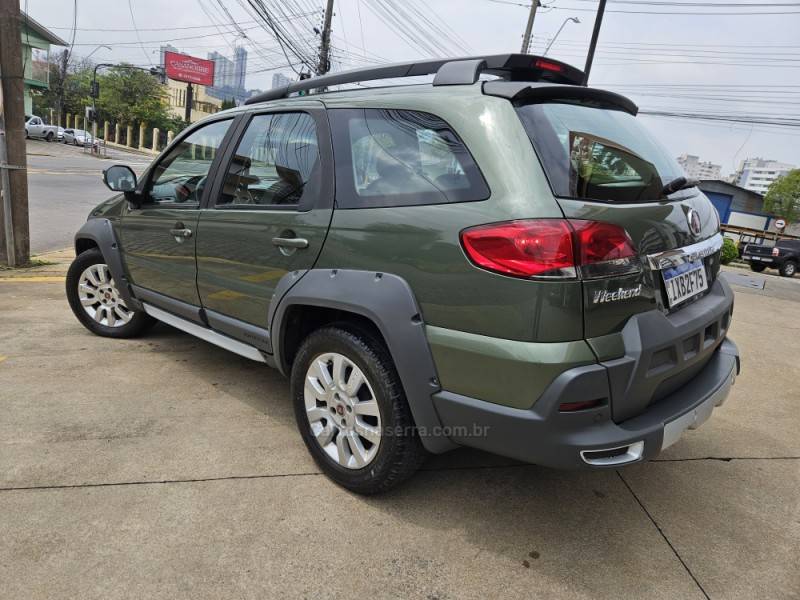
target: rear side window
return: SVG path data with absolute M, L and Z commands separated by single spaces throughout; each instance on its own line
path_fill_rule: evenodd
M 680 167 L 634 116 L 621 111 L 567 103 L 543 103 L 518 106 L 517 111 L 539 157 L 555 195 L 561 197 L 616 202 L 643 202 L 663 200 L 662 190 L 665 184 L 682 175 Z
M 478 168 L 464 144 L 446 122 L 431 114 L 416 111 L 385 109 L 337 109 L 329 111 L 333 132 L 336 161 L 336 192 L 337 206 L 344 208 L 364 208 L 434 204 L 483 200 L 489 197 L 489 190 Z

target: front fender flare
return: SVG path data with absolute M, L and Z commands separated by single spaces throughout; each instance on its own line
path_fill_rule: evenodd
M 110 219 L 104 218 L 90 218 L 75 235 L 75 247 L 77 255 L 80 240 L 92 240 L 100 250 L 113 277 L 120 295 L 128 307 L 137 310 L 143 310 L 141 303 L 133 296 L 125 270 L 117 237 Z
M 428 344 L 421 312 L 411 289 L 405 280 L 395 275 L 368 271 L 336 269 L 313 269 L 308 271 L 288 273 L 278 284 L 269 315 L 273 354 L 277 367 L 287 375 L 290 367 L 282 353 L 282 341 L 285 325 L 284 318 L 289 308 L 296 305 L 303 305 L 337 309 L 357 314 L 372 321 L 382 334 L 393 359 L 424 446 L 431 452 L 440 453 L 456 447 L 445 434 L 431 397 L 440 387 L 431 351 Z

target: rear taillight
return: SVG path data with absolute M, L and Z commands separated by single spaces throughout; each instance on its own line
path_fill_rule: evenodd
M 477 265 L 491 271 L 519 277 L 576 277 L 572 238 L 572 231 L 565 220 L 536 220 L 515 221 L 479 226 L 464 230 L 461 234 L 461 241 L 468 256 Z
M 603 277 L 637 272 L 642 269 L 632 242 L 625 229 L 613 224 L 583 220 L 539 219 L 514 221 L 472 227 L 461 232 L 461 241 L 467 255 L 476 265 L 491 271 L 517 277 L 556 278 L 576 278 L 579 272 L 583 278 Z
M 636 257 L 636 251 L 629 235 L 622 227 L 611 223 L 581 220 L 569 220 L 570 224 L 574 227 L 582 278 L 592 278 L 622 275 L 640 270 L 640 263 Z

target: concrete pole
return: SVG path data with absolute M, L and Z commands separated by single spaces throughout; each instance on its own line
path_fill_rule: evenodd
M 114 127 L 114 141 L 115 145 L 120 143 L 120 138 L 121 128 L 120 123 L 116 123 Z
M 329 70 L 329 62 L 331 28 L 334 0 L 327 0 L 327 3 L 324 15 L 324 21 L 321 36 L 319 59 L 317 70 L 317 75 L 325 75 Z
M 147 148 L 145 146 L 146 124 L 144 123 L 140 123 L 139 130 L 139 149 L 143 150 Z
M 531 44 L 532 30 L 537 9 L 539 5 L 538 0 L 533 0 L 530 10 L 522 45 L 521 50 L 523 54 L 529 53 Z
M 171 144 L 174 138 L 174 132 L 170 130 L 167 133 L 167 145 Z
M 109 133 L 109 125 L 108 121 L 104 121 L 103 130 L 103 140 L 108 143 Z
M 65 128 L 67 129 L 71 129 L 73 127 L 71 126 L 72 120 L 72 115 L 69 113 L 66 114 Z
M 0 81 L 0 115 L 2 132 L 0 136 L 0 182 L 2 186 L 2 201 L 0 205 L 0 220 L 3 224 L 3 242 L 0 246 L 1 257 L 11 267 L 27 264 L 30 258 L 30 247 L 26 143 L 24 129 L 25 116 L 24 105 L 24 79 L 20 24 L 20 9 L 19 0 L 0 0 L 0 73 L 3 77 Z
M 157 153 L 158 149 L 158 143 L 160 131 L 158 128 L 154 128 L 152 132 L 152 151 Z
M 128 125 L 126 131 L 126 146 L 131 147 L 133 147 L 133 129 L 132 125 Z

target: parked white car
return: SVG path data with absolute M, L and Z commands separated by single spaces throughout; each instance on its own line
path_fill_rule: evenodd
M 89 132 L 79 129 L 65 129 L 63 135 L 63 142 L 66 144 L 72 144 L 78 146 L 83 146 L 96 145 L 97 142 Z
M 26 137 L 41 139 L 44 139 L 49 142 L 58 138 L 58 127 L 53 125 L 47 125 L 39 116 L 30 116 L 26 118 L 25 129 Z

